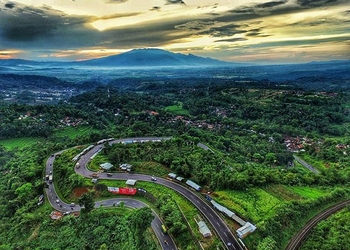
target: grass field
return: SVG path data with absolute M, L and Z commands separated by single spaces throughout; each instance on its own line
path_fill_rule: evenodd
M 0 146 L 2 146 L 6 148 L 8 150 L 12 150 L 16 148 L 21 148 L 28 147 L 38 142 L 45 140 L 42 138 L 24 137 L 22 138 L 18 138 L 10 139 L 0 140 Z
M 182 104 L 183 103 L 179 102 L 175 105 L 165 107 L 165 111 L 171 112 L 176 114 L 179 115 L 189 115 L 189 114 L 188 110 L 184 109 Z
M 302 186 L 304 187 L 292 186 L 290 187 L 285 187 L 287 188 L 298 195 L 304 199 L 308 199 L 313 200 L 318 198 L 324 195 L 330 191 L 332 190 L 322 190 L 318 188 L 308 187 Z
M 280 200 L 273 195 L 264 190 L 260 189 L 253 188 L 245 191 L 217 191 L 212 197 L 218 202 L 222 204 L 228 208 L 232 210 L 244 219 L 252 222 L 257 223 L 273 216 L 274 214 L 274 209 L 281 203 Z
M 327 190 L 322 190 L 319 188 L 296 186 L 273 185 L 263 189 L 252 188 L 244 191 L 217 191 L 212 196 L 215 200 L 224 205 L 245 219 L 257 224 L 273 216 L 276 208 L 282 203 L 294 200 L 313 200 L 318 198 L 327 193 Z
M 55 136 L 62 137 L 66 136 L 72 139 L 79 136 L 82 136 L 90 134 L 90 133 L 96 131 L 90 127 L 85 126 L 83 127 L 76 127 L 78 128 L 70 127 L 66 127 L 55 132 L 54 133 Z

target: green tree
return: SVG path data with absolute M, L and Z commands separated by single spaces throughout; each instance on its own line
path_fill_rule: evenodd
M 264 238 L 259 244 L 257 247 L 257 250 L 277 250 L 277 246 L 276 242 L 272 237 L 268 236 L 269 237 Z
M 85 193 L 81 195 L 78 200 L 78 204 L 83 207 L 81 211 L 84 213 L 89 213 L 92 209 L 93 211 L 94 205 L 95 207 L 95 202 L 94 202 L 91 194 L 89 193 Z

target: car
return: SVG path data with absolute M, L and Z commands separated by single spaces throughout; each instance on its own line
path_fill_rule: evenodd
M 157 181 L 157 180 L 153 175 L 151 178 L 152 181 Z
M 70 203 L 70 207 L 75 207 L 75 203 Z
M 112 177 L 114 175 L 111 173 L 107 173 L 108 178 L 109 177 Z
M 56 203 L 59 203 L 61 201 L 58 199 L 56 199 Z

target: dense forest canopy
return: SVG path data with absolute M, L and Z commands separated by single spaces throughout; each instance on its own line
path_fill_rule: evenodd
M 113 212 L 93 210 L 86 218 L 65 218 L 62 222 L 52 223 L 47 217 L 49 206 L 38 207 L 36 197 L 43 193 L 44 184 L 42 178 L 45 159 L 54 152 L 77 145 L 93 143 L 103 138 L 121 138 L 141 136 L 172 136 L 171 140 L 160 143 L 150 143 L 106 146 L 101 153 L 102 157 L 116 165 L 126 162 L 134 163 L 136 168 L 144 163 L 156 164 L 166 172 L 170 171 L 187 178 L 191 178 L 210 191 L 227 190 L 242 191 L 252 188 L 264 188 L 275 185 L 300 186 L 309 186 L 326 188 L 339 187 L 327 197 L 311 202 L 282 204 L 275 214 L 289 224 L 293 213 L 298 210 L 309 211 L 321 205 L 344 198 L 350 181 L 350 126 L 350 95 L 346 92 L 327 92 L 304 90 L 293 90 L 288 88 L 272 86 L 263 81 L 251 87 L 233 84 L 227 81 L 200 82 L 197 77 L 195 82 L 186 84 L 180 79 L 169 81 L 146 81 L 141 83 L 139 79 L 128 85 L 131 80 L 120 79 L 90 91 L 72 97 L 66 102 L 60 102 L 55 105 L 35 105 L 0 103 L 0 137 L 4 142 L 8 139 L 30 137 L 38 140 L 29 147 L 10 150 L 0 147 L 0 218 L 5 222 L 0 225 L 0 249 L 20 249 L 40 247 L 45 250 L 49 243 L 44 238 L 53 239 L 60 242 L 59 248 L 67 247 L 66 235 L 77 237 L 85 244 L 81 249 L 86 249 L 91 237 L 100 233 L 98 226 L 90 236 L 85 229 L 95 223 L 96 218 L 103 215 L 104 219 L 99 222 L 112 230 L 121 230 L 128 240 L 123 246 L 117 244 L 117 237 L 107 244 L 107 248 L 132 249 L 155 249 L 151 241 L 141 242 L 141 230 L 134 234 L 125 229 L 127 223 L 133 223 L 138 216 L 147 216 L 147 211 L 135 212 L 128 212 L 117 221 L 119 226 L 111 225 Z M 63 196 L 68 200 L 73 188 L 86 185 L 84 178 L 76 175 L 71 165 L 71 156 L 78 152 L 72 151 L 68 158 L 58 158 L 57 179 L 61 181 L 59 187 Z M 262 250 L 264 245 L 279 247 L 278 237 L 271 236 L 274 230 L 283 230 L 283 225 L 272 218 L 261 223 L 260 234 L 255 243 L 260 242 Z M 293 154 L 298 154 L 308 160 L 319 170 L 320 174 L 311 173 L 293 162 Z M 158 197 L 157 207 L 164 215 L 175 203 L 166 196 Z M 187 229 L 183 223 L 176 223 L 169 220 L 170 232 L 180 233 Z M 79 136 L 62 135 L 68 128 L 77 131 L 88 127 L 90 132 Z M 104 249 L 105 241 L 95 240 L 92 249 Z M 181 216 L 177 212 L 172 216 L 180 221 Z M 202 143 L 210 148 L 206 150 L 197 143 Z M 56 235 L 50 235 L 50 231 L 61 231 Z M 132 241 L 137 242 L 138 246 L 129 246 Z M 38 231 L 43 236 L 34 237 Z M 298 221 L 303 215 L 299 213 Z M 81 223 L 72 227 L 77 222 Z

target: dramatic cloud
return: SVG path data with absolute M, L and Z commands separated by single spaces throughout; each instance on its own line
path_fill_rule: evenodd
M 339 1 L 337 0 L 297 0 L 297 2 L 299 5 L 304 7 L 305 6 L 323 6 L 329 4 L 333 4 Z
M 9 2 L 4 5 L 6 9 L 7 8 L 12 9 L 16 6 L 14 5 L 16 4 Z
M 349 57 L 349 41 L 350 5 L 348 0 L 242 0 L 238 1 L 216 0 L 149 0 L 140 2 L 139 0 L 106 0 L 82 1 L 62 0 L 58 1 L 36 0 L 18 0 L 14 1 L 0 0 L 0 57 L 23 57 L 27 59 L 41 58 L 80 59 L 123 52 L 133 48 L 156 47 L 178 52 L 194 51 L 199 55 L 228 60 L 252 61 L 269 58 L 269 60 L 282 61 L 282 57 L 293 58 L 292 55 L 297 55 L 299 60 L 316 60 L 321 58 L 336 59 Z
M 225 25 L 218 27 L 212 27 L 205 31 L 200 32 L 199 34 L 204 35 L 208 35 L 212 37 L 227 37 L 232 36 L 236 34 L 241 34 L 246 32 L 247 31 L 236 29 L 241 27 L 238 25 L 232 24 L 228 24 L 230 25 Z
M 229 39 L 222 39 L 214 41 L 216 42 L 230 42 L 234 43 L 235 42 L 246 41 L 249 39 L 243 38 L 233 38 Z
M 261 8 L 270 8 L 276 6 L 281 5 L 286 3 L 286 1 L 271 1 L 273 2 L 269 2 L 261 4 L 256 5 L 256 7 Z
M 166 3 L 169 4 L 184 4 L 185 6 L 185 2 L 181 0 L 166 0 Z

